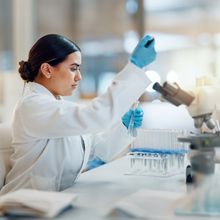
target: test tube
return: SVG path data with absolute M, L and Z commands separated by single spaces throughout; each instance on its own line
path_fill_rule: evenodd
M 137 131 L 135 127 L 134 126 L 134 111 L 131 116 L 130 122 L 128 128 L 128 132 L 131 136 L 136 137 L 137 135 Z M 138 107 L 139 103 L 139 101 L 137 101 L 132 105 L 131 109 L 134 110 Z
M 133 153 L 130 168 L 132 169 L 132 173 L 136 175 L 163 175 L 163 176 L 175 174 L 181 172 L 183 172 L 184 168 L 185 160 L 185 154 L 187 153 L 187 149 L 184 144 L 178 142 L 178 135 L 186 135 L 185 131 L 174 129 L 150 129 L 148 130 L 140 129 L 140 133 L 139 131 L 137 137 L 132 144 Z

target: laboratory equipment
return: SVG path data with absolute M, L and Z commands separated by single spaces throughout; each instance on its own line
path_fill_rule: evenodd
M 175 202 L 174 211 L 176 215 L 184 215 L 188 216 L 192 215 L 193 216 L 197 215 L 201 217 L 202 216 L 214 216 L 219 218 L 220 216 L 220 210 L 219 206 L 220 202 L 220 195 L 219 197 L 220 189 L 220 178 L 219 173 L 215 173 L 215 175 L 211 175 L 207 178 L 202 181 L 199 186 L 190 191 L 184 196 L 182 198 Z
M 161 86 L 157 83 L 152 87 L 157 91 L 168 101 L 177 106 L 181 104 L 188 106 L 188 110 L 194 121 L 194 126 L 199 129 L 200 132 L 177 138 L 179 141 L 185 143 L 189 143 L 190 150 L 189 155 L 191 165 L 186 168 L 186 182 L 193 183 L 193 187 L 196 187 L 196 191 L 190 193 L 187 197 L 175 210 L 175 214 L 186 215 L 199 215 L 220 216 L 220 212 L 219 203 L 220 205 L 219 186 L 215 184 L 219 182 L 220 178 L 216 175 L 214 175 L 215 169 L 215 148 L 220 146 L 220 133 L 218 124 L 213 119 L 213 113 L 216 109 L 216 105 L 218 101 L 218 96 L 220 88 L 212 85 L 204 85 L 196 88 L 192 94 L 187 93 L 176 84 L 172 85 L 166 82 Z M 204 125 L 207 128 L 204 130 Z
M 139 101 L 136 101 L 132 106 L 131 108 L 132 112 L 130 120 L 128 127 L 128 132 L 132 137 L 136 137 L 137 135 L 137 127 L 136 129 L 134 122 L 135 124 L 134 115 L 134 110 L 138 107 L 139 103 Z
M 181 89 L 177 83 L 171 84 L 165 82 L 162 87 L 159 83 L 155 83 L 153 87 L 155 90 L 162 94 L 163 97 L 174 105 L 178 106 L 182 104 L 188 106 L 188 110 L 190 114 L 194 120 L 195 127 L 201 129 L 204 123 L 208 129 L 212 130 L 215 128 L 215 124 L 212 118 L 212 114 L 215 109 L 216 100 L 212 97 L 209 96 L 214 94 L 211 86 L 203 86 L 198 88 L 191 94 Z M 192 150 L 190 156 L 191 170 L 192 180 L 198 185 L 201 180 L 201 176 L 205 177 L 210 174 L 214 174 L 214 165 L 215 149 L 213 148 L 220 146 L 220 135 L 219 131 L 215 132 L 203 133 L 202 130 L 196 134 L 192 134 L 187 137 L 180 137 L 178 141 L 190 143 L 190 149 Z M 209 100 L 208 105 L 207 104 L 206 100 Z
M 132 144 L 130 151 L 128 154 L 129 166 L 127 174 L 132 175 L 139 175 L 162 176 L 169 176 L 185 172 L 186 154 L 188 150 L 187 144 L 178 142 L 178 136 L 185 134 L 185 131 L 181 130 L 167 129 L 139 129 L 138 133 L 136 138 Z
M 190 114 L 194 120 L 194 126 L 197 128 L 201 128 L 204 122 L 206 124 L 209 129 L 213 129 L 215 126 L 211 116 L 215 108 L 215 100 L 212 101 L 207 103 L 208 98 L 211 99 L 211 95 L 212 95 L 216 96 L 212 93 L 210 93 L 210 87 L 209 90 L 205 87 L 201 88 L 199 91 L 195 91 L 196 94 L 191 94 L 181 89 L 177 83 L 171 84 L 167 82 L 165 82 L 162 87 L 158 82 L 153 85 L 153 89 L 162 94 L 163 97 L 168 101 L 176 106 L 183 104 L 187 106 L 188 106 L 188 110 Z
M 145 45 L 146 49 L 154 40 L 154 38 L 152 36 L 147 42 Z

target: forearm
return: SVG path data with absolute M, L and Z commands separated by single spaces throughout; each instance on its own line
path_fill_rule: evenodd
M 93 143 L 94 150 L 93 153 L 93 157 L 97 157 L 106 162 L 111 160 L 124 152 L 128 146 L 129 145 L 130 145 L 134 138 L 129 135 L 127 130 L 125 126 L 120 122 L 119 122 L 110 129 L 105 132 L 101 133 L 97 134 L 99 135 L 94 136 Z

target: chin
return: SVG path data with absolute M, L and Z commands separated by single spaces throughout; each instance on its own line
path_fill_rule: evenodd
M 70 89 L 63 91 L 62 92 L 60 95 L 63 96 L 71 96 L 73 94 L 74 88 L 71 87 Z
M 71 91 L 64 93 L 63 97 L 64 96 L 71 96 L 73 93 L 73 91 Z

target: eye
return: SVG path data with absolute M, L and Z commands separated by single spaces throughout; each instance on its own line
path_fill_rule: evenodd
M 80 66 L 74 66 L 69 69 L 73 72 L 80 70 Z
M 70 67 L 71 72 L 73 72 L 77 71 L 77 68 L 76 67 L 72 67 L 71 69 Z

